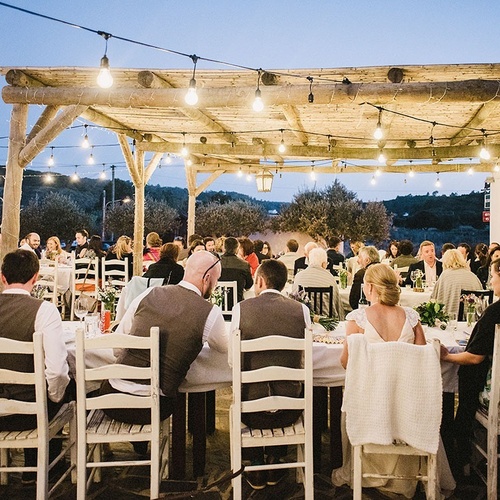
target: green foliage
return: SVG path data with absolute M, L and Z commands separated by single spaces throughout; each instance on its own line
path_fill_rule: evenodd
M 178 211 L 171 207 L 163 200 L 156 200 L 148 196 L 145 198 L 144 217 L 144 233 L 146 234 L 153 231 L 158 232 L 160 235 L 177 228 L 179 226 Z M 106 214 L 106 228 L 107 232 L 112 232 L 116 235 L 127 235 L 132 236 L 134 231 L 134 222 L 135 202 L 131 202 L 116 205 L 108 210 Z
M 378 242 L 385 240 L 388 236 L 391 223 L 391 217 L 387 213 L 382 203 L 369 202 L 365 206 L 357 198 L 355 193 L 346 189 L 343 185 L 336 180 L 333 184 L 321 190 L 306 190 L 294 196 L 292 203 L 283 209 L 274 226 L 284 231 L 300 231 L 308 234 L 314 238 L 337 236 L 344 240 L 348 239 L 371 240 Z
M 439 326 L 443 329 L 445 329 L 448 321 L 449 321 L 449 317 L 445 310 L 444 304 L 436 302 L 435 298 L 430 300 L 430 301 L 423 303 L 418 306 L 414 308 L 419 314 L 421 323 L 431 326 Z
M 71 197 L 53 191 L 42 199 L 35 197 L 22 210 L 20 215 L 21 227 L 20 234 L 23 236 L 30 232 L 36 232 L 40 234 L 42 240 L 46 240 L 49 236 L 58 236 L 61 241 L 71 241 L 74 239 L 75 229 L 82 227 L 89 227 L 90 221 L 89 217 Z
M 231 201 L 223 204 L 216 202 L 210 202 L 197 207 L 195 223 L 196 227 L 195 232 L 206 235 L 223 236 L 247 236 L 255 232 L 263 231 L 267 228 L 268 222 L 268 217 L 263 207 L 246 201 Z

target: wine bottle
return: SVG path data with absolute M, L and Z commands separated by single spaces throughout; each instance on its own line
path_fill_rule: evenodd
M 358 307 L 359 309 L 367 307 L 370 305 L 365 296 L 363 290 L 363 285 L 361 285 L 361 291 L 360 298 L 358 302 Z

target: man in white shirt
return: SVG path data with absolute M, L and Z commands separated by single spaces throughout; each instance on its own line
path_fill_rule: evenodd
M 443 268 L 442 262 L 438 261 L 436 257 L 434 244 L 430 241 L 425 240 L 421 243 L 419 251 L 420 261 L 409 266 L 408 273 L 405 281 L 405 285 L 412 285 L 411 274 L 413 270 L 421 270 L 424 274 L 424 278 L 427 283 L 435 283 L 442 272 Z
M 24 244 L 20 246 L 20 249 L 31 251 L 35 253 L 39 257 L 40 257 L 38 249 L 39 249 L 40 245 L 40 236 L 36 233 L 30 233 L 25 237 L 25 241 L 26 240 Z
M 38 276 L 39 260 L 33 251 L 19 249 L 6 255 L 1 265 L 1 278 L 4 289 L 0 297 L 0 336 L 17 340 L 32 341 L 34 331 L 42 332 L 45 357 L 45 377 L 47 381 L 48 403 L 48 415 L 50 419 L 57 414 L 64 399 L 67 387 L 70 380 L 67 359 L 67 352 L 63 337 L 62 322 L 59 312 L 53 303 L 33 298 L 30 294 Z M 24 430 L 37 428 L 36 415 L 2 415 L 0 419 L 0 430 Z M 0 397 L 8 397 L 29 401 L 35 401 L 34 387 L 11 384 L 13 385 L 0 385 Z M 13 355 L 4 354 L 0 356 L 0 368 L 14 368 L 19 371 L 31 371 L 33 361 L 27 355 L 15 359 Z M 36 465 L 36 449 L 25 449 L 25 465 Z M 54 440 L 50 445 L 50 455 L 55 454 L 60 447 L 60 440 Z M 29 483 L 34 479 L 33 474 L 25 473 L 22 479 Z

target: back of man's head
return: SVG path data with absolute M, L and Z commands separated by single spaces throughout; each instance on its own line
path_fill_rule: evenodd
M 232 255 L 236 255 L 237 250 L 239 244 L 237 239 L 233 237 L 229 237 L 225 239 L 224 244 L 224 250 L 226 254 Z
M 1 273 L 8 285 L 18 283 L 25 284 L 32 279 L 39 270 L 39 260 L 36 254 L 32 251 L 19 249 L 5 255 L 1 268 Z
M 257 252 L 261 252 L 264 244 L 262 240 L 261 240 L 258 239 L 253 241 L 254 245 L 254 251 Z
M 208 298 L 215 287 L 221 275 L 221 266 L 219 257 L 205 250 L 193 253 L 188 259 L 187 258 L 184 276 L 184 280 L 192 284 L 198 288 L 205 298 Z
M 413 243 L 409 240 L 401 240 L 399 244 L 398 248 L 401 255 L 411 255 L 413 251 Z
M 341 239 L 335 236 L 334 237 L 330 237 L 327 241 L 328 245 L 329 248 L 333 248 L 334 249 L 338 246 L 341 241 Z
M 318 247 L 317 243 L 313 242 L 308 242 L 304 247 L 304 254 L 308 257 L 312 249 L 318 248 Z
M 298 242 L 294 239 L 291 239 L 287 241 L 286 246 L 289 252 L 297 252 L 299 246 Z
M 256 278 L 262 277 L 265 283 L 267 289 L 274 289 L 280 291 L 283 289 L 287 281 L 288 273 L 286 265 L 279 260 L 271 259 L 264 259 L 258 268 L 256 274 L 257 274 Z

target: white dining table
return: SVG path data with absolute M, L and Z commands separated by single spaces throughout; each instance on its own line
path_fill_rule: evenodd
M 73 267 L 61 264 L 57 266 L 57 287 L 59 293 L 63 293 L 70 289 L 71 283 L 72 268 Z M 45 274 L 50 274 L 54 268 L 46 267 L 42 265 L 39 273 L 41 277 Z
M 425 290 L 421 292 L 415 291 L 409 287 L 402 287 L 401 289 L 400 300 L 399 304 L 402 306 L 410 307 L 412 308 L 430 300 L 433 291 L 429 288 L 423 289 Z M 351 286 L 344 289 L 340 289 L 340 296 L 342 304 L 344 308 L 344 313 L 350 312 L 352 309 L 349 303 L 349 298 Z

